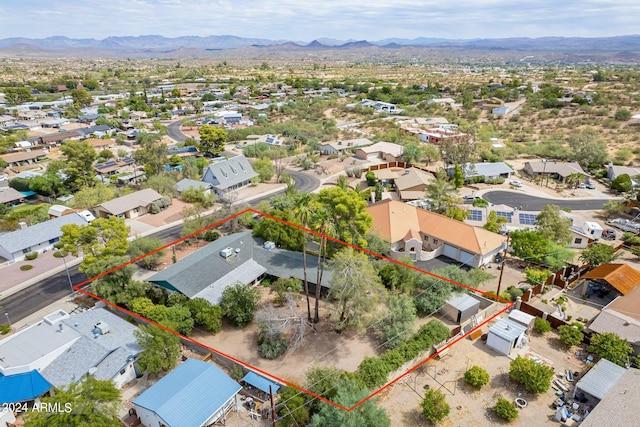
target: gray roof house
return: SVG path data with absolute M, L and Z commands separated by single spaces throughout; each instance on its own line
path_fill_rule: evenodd
M 27 372 L 37 371 L 54 387 L 65 386 L 78 381 L 88 373 L 100 380 L 113 380 L 119 388 L 135 378 L 134 360 L 142 352 L 134 335 L 135 326 L 103 308 L 93 308 L 73 315 L 61 310 L 44 317 L 43 320 L 0 341 L 0 373 L 6 376 L 17 375 Z
M 463 169 L 464 178 L 472 178 L 480 175 L 486 179 L 493 179 L 501 177 L 508 178 L 514 173 L 513 169 L 510 166 L 503 162 L 481 162 L 477 163 L 467 163 Z M 447 168 L 447 172 L 452 176 L 454 172 L 454 167 Z
M 68 224 L 88 225 L 88 218 L 78 213 L 72 213 L 24 228 L 0 235 L 0 257 L 16 262 L 23 260 L 26 254 L 32 252 L 39 252 L 52 249 L 54 244 L 59 241 L 62 235 L 61 226 Z
M 250 184 L 252 178 L 259 176 L 253 169 L 245 156 L 241 155 L 210 164 L 205 170 L 203 176 L 202 181 L 209 183 L 213 186 L 214 191 L 221 197 L 231 191 L 245 186 Z
M 534 161 L 530 162 L 526 162 L 524 168 L 525 172 L 531 176 L 541 176 L 539 177 L 550 175 L 558 179 L 563 182 L 569 175 L 576 174 L 586 175 L 581 166 L 576 162 Z
M 245 284 L 254 283 L 266 274 L 277 277 L 293 277 L 303 280 L 304 276 L 302 257 L 302 253 L 278 248 L 270 242 L 252 236 L 250 232 L 242 232 L 225 236 L 188 255 L 181 260 L 149 278 L 148 281 L 170 290 L 179 292 L 190 298 L 203 297 L 214 304 L 218 304 L 223 291 L 237 282 Z M 315 290 L 314 283 L 317 271 L 317 257 L 307 257 L 307 278 L 311 290 Z M 331 271 L 325 270 L 323 274 L 323 286 L 327 288 L 332 276 Z
M 612 181 L 616 179 L 619 175 L 628 174 L 632 181 L 632 186 L 636 187 L 640 185 L 640 182 L 638 182 L 638 179 L 633 179 L 640 175 L 640 168 L 629 167 L 625 166 L 619 166 L 611 164 L 607 166 L 607 178 Z
M 185 178 L 176 183 L 176 189 L 179 195 L 184 191 L 190 188 L 198 189 L 202 189 L 206 195 L 210 194 L 213 187 L 212 183 Z
M 5 186 L 0 188 L 0 204 L 8 203 L 12 203 L 20 200 L 25 198 L 26 196 L 15 189 L 11 187 Z
M 120 197 L 98 205 L 93 208 L 96 217 L 107 218 L 111 216 L 116 216 L 122 218 L 134 218 L 147 213 L 152 203 L 164 197 L 152 189 L 144 189 L 139 191 Z

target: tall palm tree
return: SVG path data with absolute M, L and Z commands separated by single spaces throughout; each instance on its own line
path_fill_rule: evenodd
M 333 219 L 330 215 L 327 210 L 322 209 L 318 209 L 313 212 L 313 221 L 316 229 L 321 236 L 320 247 L 319 246 L 318 257 L 317 272 L 315 294 L 315 302 L 314 323 L 318 323 L 320 319 L 319 316 L 319 304 L 324 266 L 323 258 L 326 256 L 326 251 L 328 238 L 327 237 L 328 234 L 334 234 L 335 230 L 335 224 Z
M 295 205 L 296 203 L 296 214 L 300 222 L 304 228 L 302 251 L 303 251 L 303 278 L 308 314 L 308 321 L 311 322 L 311 312 L 309 296 L 309 287 L 307 277 L 307 269 L 306 254 L 307 250 L 308 234 L 307 230 L 309 221 L 311 217 L 312 212 L 309 206 L 309 204 L 312 199 L 312 195 L 308 193 L 299 193 L 296 198 Z

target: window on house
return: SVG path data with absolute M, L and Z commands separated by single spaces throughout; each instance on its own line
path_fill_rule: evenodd
M 32 248 L 31 247 L 27 247 L 29 248 L 26 248 L 22 250 L 23 254 L 26 254 L 32 252 Z
M 433 239 L 433 243 L 436 244 L 440 243 L 439 242 L 437 239 Z
M 124 375 L 126 371 L 126 368 L 124 368 L 120 370 L 120 375 Z
M 582 242 L 582 238 L 576 238 L 574 241 L 575 244 L 581 244 Z

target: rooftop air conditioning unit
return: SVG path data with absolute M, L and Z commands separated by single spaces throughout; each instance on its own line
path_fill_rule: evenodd
M 230 257 L 234 253 L 234 249 L 230 247 L 229 247 L 222 249 L 219 253 L 221 257 L 225 258 L 225 259 Z
M 99 335 L 104 335 L 110 332 L 110 328 L 108 324 L 102 321 L 100 321 L 95 325 L 95 329 L 101 334 Z

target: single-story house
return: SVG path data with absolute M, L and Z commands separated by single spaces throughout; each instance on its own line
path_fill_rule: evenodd
M 73 213 L 45 221 L 37 224 L 0 235 L 0 257 L 16 262 L 24 259 L 26 254 L 33 252 L 41 252 L 53 249 L 54 244 L 59 241 L 62 235 L 61 226 L 69 224 L 87 225 L 90 221 L 85 215 L 78 213 Z
M 463 323 L 474 315 L 477 314 L 480 308 L 480 301 L 469 294 L 465 293 L 459 293 L 451 296 L 446 302 L 440 311 L 448 317 L 452 321 L 458 324 Z
M 523 345 L 527 328 L 519 323 L 507 318 L 500 318 L 496 323 L 489 328 L 486 344 L 489 347 L 504 355 L 509 355 L 511 351 Z
M 45 391 L 52 387 L 62 387 L 81 380 L 85 375 L 89 374 L 100 380 L 112 380 L 119 389 L 136 377 L 134 362 L 142 350 L 138 344 L 134 334 L 135 326 L 103 308 L 94 308 L 72 315 L 62 310 L 46 315 L 43 320 L 17 332 L 0 341 L 0 374 L 4 376 L 5 380 L 16 381 L 26 374 L 36 381 L 32 394 L 45 388 L 43 380 L 50 385 Z M 11 392 L 22 392 L 22 389 L 9 390 L 9 401 L 27 400 Z
M 612 386 L 608 387 L 609 382 L 606 377 L 606 371 L 597 377 L 593 377 L 593 388 L 596 389 L 606 384 L 607 391 L 600 400 L 598 404 L 592 409 L 587 417 L 583 419 L 580 425 L 582 427 L 598 427 L 610 425 L 621 426 L 627 426 L 640 425 L 640 412 L 635 409 L 638 401 L 640 401 L 640 370 L 635 368 L 628 368 L 617 380 Z M 612 371 L 617 372 L 621 372 L 613 367 Z M 585 388 L 590 388 L 585 383 Z
M 11 187 L 7 186 L 2 186 L 0 189 L 0 204 L 13 204 L 20 201 L 26 197 L 26 196 L 17 190 Z
M 632 181 L 633 187 L 640 185 L 639 179 L 633 179 L 640 175 L 640 168 L 629 167 L 625 166 L 620 166 L 609 164 L 607 168 L 607 178 L 611 181 L 615 180 L 619 176 L 625 174 L 629 175 Z
M 244 155 L 237 156 L 210 164 L 204 171 L 202 181 L 211 184 L 215 192 L 219 197 L 223 197 L 231 191 L 241 188 L 250 184 L 252 179 L 258 176 Z
M 581 277 L 584 279 L 582 290 L 583 295 L 593 295 L 594 283 L 606 284 L 614 289 L 622 295 L 628 294 L 640 284 L 640 272 L 627 264 L 610 263 L 598 266 Z
M 404 174 L 394 179 L 394 184 L 399 196 L 400 200 L 404 201 L 417 200 L 425 197 L 425 191 L 430 182 L 434 179 L 432 174 L 413 167 L 406 170 Z
M 392 114 L 399 114 L 405 110 L 399 108 L 394 104 L 389 103 L 380 101 L 376 101 L 367 99 L 363 99 L 356 104 L 349 104 L 345 107 L 349 108 L 353 108 L 357 105 L 364 107 L 372 108 L 378 112 L 384 112 Z
M 476 177 L 484 177 L 484 179 L 510 178 L 514 171 L 510 166 L 503 162 L 480 162 L 478 163 L 467 163 L 463 169 L 463 174 L 465 179 L 470 179 Z M 447 171 L 450 176 L 453 176 L 455 168 L 452 166 L 447 168 Z
M 570 175 L 575 174 L 579 174 L 583 176 L 586 176 L 584 171 L 580 165 L 576 162 L 566 162 L 544 161 L 531 161 L 525 163 L 524 169 L 527 174 L 533 177 L 546 177 L 550 176 L 562 182 Z
M 40 150 L 23 151 L 0 155 L 0 158 L 5 161 L 10 168 L 17 167 L 25 165 L 30 164 L 46 159 L 49 150 L 43 149 L 38 149 Z
M 227 412 L 238 410 L 237 394 L 242 390 L 242 386 L 235 381 L 213 364 L 195 359 L 188 359 L 133 400 L 132 404 L 142 425 L 146 427 L 155 427 L 159 426 L 172 427 L 188 426 L 193 427 L 204 427 L 220 423 L 225 424 Z
M 97 217 L 102 218 L 107 218 L 111 216 L 116 216 L 120 218 L 135 218 L 149 212 L 151 204 L 161 199 L 163 196 L 152 189 L 145 189 L 126 195 L 98 205 L 92 209 Z
M 94 137 L 95 138 L 101 138 L 108 135 L 111 135 L 116 132 L 116 129 L 108 125 L 96 125 L 77 129 L 75 130 L 81 135 L 81 139 Z
M 491 113 L 494 115 L 504 115 L 508 114 L 509 110 L 510 110 L 509 106 L 500 106 L 498 107 L 493 107 Z
M 355 148 L 371 145 L 374 143 L 367 138 L 359 138 L 355 139 L 341 141 L 337 141 L 321 143 L 318 145 L 320 153 L 324 155 L 333 155 L 342 154 L 350 150 L 357 149 Z
M 362 160 L 382 159 L 387 162 L 394 162 L 402 160 L 402 156 L 404 147 L 398 144 L 381 141 L 369 146 L 358 148 L 355 152 L 355 157 Z
M 384 200 L 368 206 L 367 211 L 373 218 L 373 226 L 379 233 L 391 246 L 391 257 L 396 258 L 403 256 L 408 256 L 415 260 L 428 260 L 443 255 L 464 264 L 475 268 L 491 263 L 497 253 L 501 252 L 506 242 L 506 237 L 496 233 L 458 221 L 448 217 L 395 200 Z
M 109 149 L 114 147 L 117 145 L 115 139 L 105 139 L 94 138 L 90 138 L 85 141 L 98 152 L 98 153 L 106 149 Z M 118 153 L 113 153 L 116 154 Z
M 207 182 L 185 178 L 180 181 L 176 183 L 176 189 L 179 195 L 184 191 L 190 189 L 190 188 L 203 190 L 204 194 L 207 195 L 211 194 L 213 190 L 213 185 Z
M 75 130 L 70 131 L 59 132 L 37 136 L 32 136 L 28 138 L 28 141 L 38 145 L 51 146 L 61 145 L 63 141 L 68 140 L 74 140 L 79 139 L 82 135 L 81 133 Z
M 97 174 L 104 177 L 117 174 L 128 168 L 132 168 L 135 162 L 134 158 L 126 157 L 125 158 L 116 160 L 110 160 L 103 163 L 97 163 L 93 165 L 93 168 L 96 173 Z
M 228 235 L 210 243 L 150 277 L 148 281 L 174 292 L 179 292 L 190 298 L 202 297 L 217 305 L 224 290 L 238 282 L 245 284 L 254 284 L 266 274 L 276 277 L 304 279 L 303 253 L 277 248 L 273 242 L 267 242 L 252 236 L 251 232 L 242 232 Z M 315 279 L 317 275 L 317 257 L 307 257 L 307 279 L 311 290 L 315 291 Z M 331 271 L 325 270 L 323 274 L 323 287 L 328 287 L 331 277 Z

